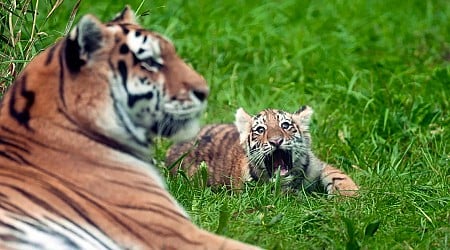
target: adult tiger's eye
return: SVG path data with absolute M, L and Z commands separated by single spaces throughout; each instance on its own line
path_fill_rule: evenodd
M 164 65 L 152 57 L 150 57 L 143 61 L 143 63 L 148 65 L 150 67 L 154 67 L 158 69 L 161 69 Z

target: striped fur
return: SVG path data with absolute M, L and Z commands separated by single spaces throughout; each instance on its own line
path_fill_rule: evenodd
M 250 179 L 249 164 L 244 148 L 239 144 L 239 133 L 233 124 L 216 124 L 203 127 L 195 140 L 175 144 L 170 147 L 167 153 L 166 163 L 167 167 L 176 164 L 171 170 L 175 174 L 180 166 L 189 176 L 193 176 L 198 170 L 200 164 L 203 160 L 208 166 L 208 185 L 213 186 L 219 186 L 224 185 L 236 188 L 240 187 L 242 183 Z
M 156 33 L 144 29 L 135 22 L 133 13 L 128 7 L 111 22 L 104 24 L 91 15 L 84 16 L 70 34 L 32 60 L 6 93 L 0 104 L 0 249 L 258 249 L 248 245 L 206 232 L 193 225 L 185 212 L 165 189 L 164 182 L 153 165 L 148 150 L 154 137 L 160 135 L 177 139 L 192 137 L 199 130 L 198 119 L 205 106 L 208 90 L 205 80 L 178 57 L 171 42 Z
M 225 185 L 239 188 L 244 182 L 260 180 L 264 182 L 276 180 L 276 173 L 279 173 L 282 186 L 287 190 L 297 190 L 302 187 L 311 190 L 321 190 L 328 194 L 338 194 L 346 196 L 353 196 L 357 194 L 358 187 L 351 178 L 340 170 L 318 159 L 311 150 L 311 136 L 309 130 L 312 109 L 307 106 L 292 114 L 281 110 L 270 109 L 264 110 L 252 117 L 246 113 L 243 109 L 239 109 L 236 114 L 235 124 L 219 124 L 207 126 L 200 131 L 196 140 L 174 144 L 168 151 L 166 162 L 168 166 L 175 165 L 172 171 L 176 172 L 180 167 L 191 176 L 196 172 L 200 163 L 204 161 L 208 167 L 209 178 L 207 183 L 212 186 Z

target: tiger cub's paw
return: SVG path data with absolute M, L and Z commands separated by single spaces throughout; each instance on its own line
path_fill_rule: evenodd
M 322 184 L 327 194 L 335 195 L 348 196 L 354 197 L 358 196 L 358 192 L 359 188 L 351 178 L 340 170 L 330 166 L 326 166 L 321 175 Z

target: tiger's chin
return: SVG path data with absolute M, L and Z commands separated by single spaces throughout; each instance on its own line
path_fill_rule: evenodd
M 165 137 L 175 142 L 180 142 L 189 140 L 196 136 L 200 129 L 200 122 L 198 118 L 191 118 L 193 119 L 179 120 L 173 120 L 173 119 L 169 122 L 165 121 L 154 125 L 152 129 L 152 134 L 159 136 Z
M 191 105 L 186 107 L 179 108 L 176 104 L 171 103 L 167 103 L 164 105 L 165 113 L 165 119 L 162 120 L 156 123 L 152 126 L 151 130 L 154 135 L 165 137 L 171 139 L 174 143 L 185 141 L 192 139 L 197 135 L 200 130 L 200 118 L 204 111 L 206 107 L 206 102 L 200 103 L 193 102 L 195 103 Z
M 186 122 L 176 130 L 170 135 L 167 137 L 170 139 L 174 142 L 180 142 L 189 140 L 195 137 L 199 131 L 200 129 L 200 124 L 199 119 L 193 119 Z

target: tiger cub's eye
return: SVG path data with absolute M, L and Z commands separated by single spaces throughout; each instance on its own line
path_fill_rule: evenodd
M 265 132 L 265 128 L 263 126 L 259 126 L 255 128 L 254 131 L 260 134 L 264 133 Z
M 282 123 L 281 124 L 281 128 L 283 129 L 287 129 L 292 125 L 288 122 L 284 122 Z

